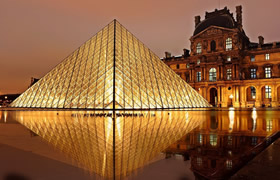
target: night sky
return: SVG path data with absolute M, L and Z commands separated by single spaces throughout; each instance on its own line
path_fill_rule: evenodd
M 1 69 L 0 74 L 0 94 L 9 93 L 21 93 L 29 86 L 31 77 L 41 78 L 45 74 L 88 39 L 114 19 L 116 19 L 160 57 L 163 57 L 165 51 L 169 51 L 174 55 L 179 55 L 183 53 L 182 49 L 190 47 L 189 39 L 194 31 L 194 16 L 199 15 L 204 19 L 205 11 L 212 11 L 216 8 L 219 8 L 219 0 L 101 0 L 23 0 L 0 0 L 0 65 Z M 280 15 L 280 0 L 220 0 L 220 8 L 229 7 L 235 18 L 235 6 L 239 5 L 243 5 L 243 26 L 247 35 L 251 41 L 258 41 L 257 38 L 260 35 L 264 36 L 265 42 L 280 41 L 280 23 L 279 19 Z

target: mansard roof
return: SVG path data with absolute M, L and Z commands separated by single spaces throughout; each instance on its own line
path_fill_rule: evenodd
M 221 10 L 217 10 L 217 9 L 213 12 L 206 12 L 205 19 L 197 25 L 194 32 L 194 36 L 211 26 L 216 26 L 221 27 L 228 28 L 232 29 L 237 27 L 236 22 L 233 17 L 233 14 L 229 12 L 229 11 L 225 6 L 225 8 Z

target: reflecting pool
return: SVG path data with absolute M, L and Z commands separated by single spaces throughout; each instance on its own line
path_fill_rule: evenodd
M 277 110 L 259 110 L 254 109 L 250 110 L 236 110 L 238 111 L 231 110 L 227 111 L 223 110 L 217 111 L 207 111 L 207 120 L 185 136 L 179 141 L 167 149 L 167 153 L 179 153 L 185 156 L 185 158 L 191 160 L 191 169 L 198 179 L 226 179 L 235 173 L 245 165 L 249 161 L 268 146 L 274 139 L 279 137 L 280 123 L 280 112 Z
M 96 174 L 95 179 L 123 179 L 132 173 L 152 162 L 156 160 L 159 154 L 166 153 L 167 158 L 172 154 L 182 154 L 186 160 L 190 160 L 191 164 L 191 169 L 196 177 L 213 179 L 218 178 L 224 179 L 229 177 L 242 167 L 257 154 L 263 150 L 270 142 L 274 134 L 280 130 L 280 112 L 275 110 L 219 110 L 215 109 L 209 110 L 197 110 L 184 111 L 119 111 L 115 113 L 108 111 L 0 111 L 0 123 L 10 124 L 18 122 L 28 128 L 36 135 L 41 137 L 52 146 L 74 160 L 75 164 L 80 167 Z
M 203 122 L 206 118 L 204 112 L 192 110 L 194 111 L 101 111 L 17 111 L 9 112 L 13 118 L 65 154 L 73 159 L 78 166 L 96 174 L 105 179 L 120 179 L 125 177 L 133 171 L 148 164 L 169 146 Z M 3 112 L 3 118 L 5 123 L 7 112 Z

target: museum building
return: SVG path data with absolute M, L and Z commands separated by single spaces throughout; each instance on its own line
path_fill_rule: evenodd
M 195 16 L 195 29 L 193 34 L 190 39 L 191 43 L 191 50 L 184 49 L 184 54 L 180 56 L 173 56 L 168 51 L 162 60 L 171 68 L 183 79 L 187 82 L 214 106 L 219 107 L 278 107 L 280 100 L 280 42 L 264 43 L 264 38 L 259 36 L 259 43 L 251 42 L 243 29 L 242 18 L 242 6 L 236 6 L 236 19 L 227 7 L 223 9 L 210 12 L 206 12 L 205 18 L 202 22 L 200 16 Z

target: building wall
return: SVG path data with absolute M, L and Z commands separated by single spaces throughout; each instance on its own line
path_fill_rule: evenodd
M 187 82 L 214 106 L 219 107 L 265 107 L 278 107 L 280 103 L 280 42 L 264 43 L 264 39 L 260 35 L 258 43 L 251 43 L 242 28 L 242 24 L 233 28 L 228 28 L 211 26 L 190 38 L 191 44 L 191 51 L 189 54 L 185 52 L 182 56 L 174 57 L 169 52 L 163 61 L 183 79 Z M 216 80 L 210 81 L 210 68 L 216 68 Z M 228 15 L 234 19 L 227 9 L 226 10 L 214 11 L 212 15 L 224 13 Z M 227 38 L 231 39 L 232 48 L 227 48 Z M 216 48 L 211 49 L 211 42 L 216 43 Z M 198 52 L 198 43 L 201 43 L 201 52 Z M 201 72 L 201 77 L 198 81 L 198 72 Z M 252 71 L 255 70 L 255 75 Z M 267 57 L 269 53 L 269 60 Z M 256 94 L 251 93 L 255 91 Z M 268 73 L 270 68 L 270 73 Z M 230 77 L 228 77 L 230 72 Z

